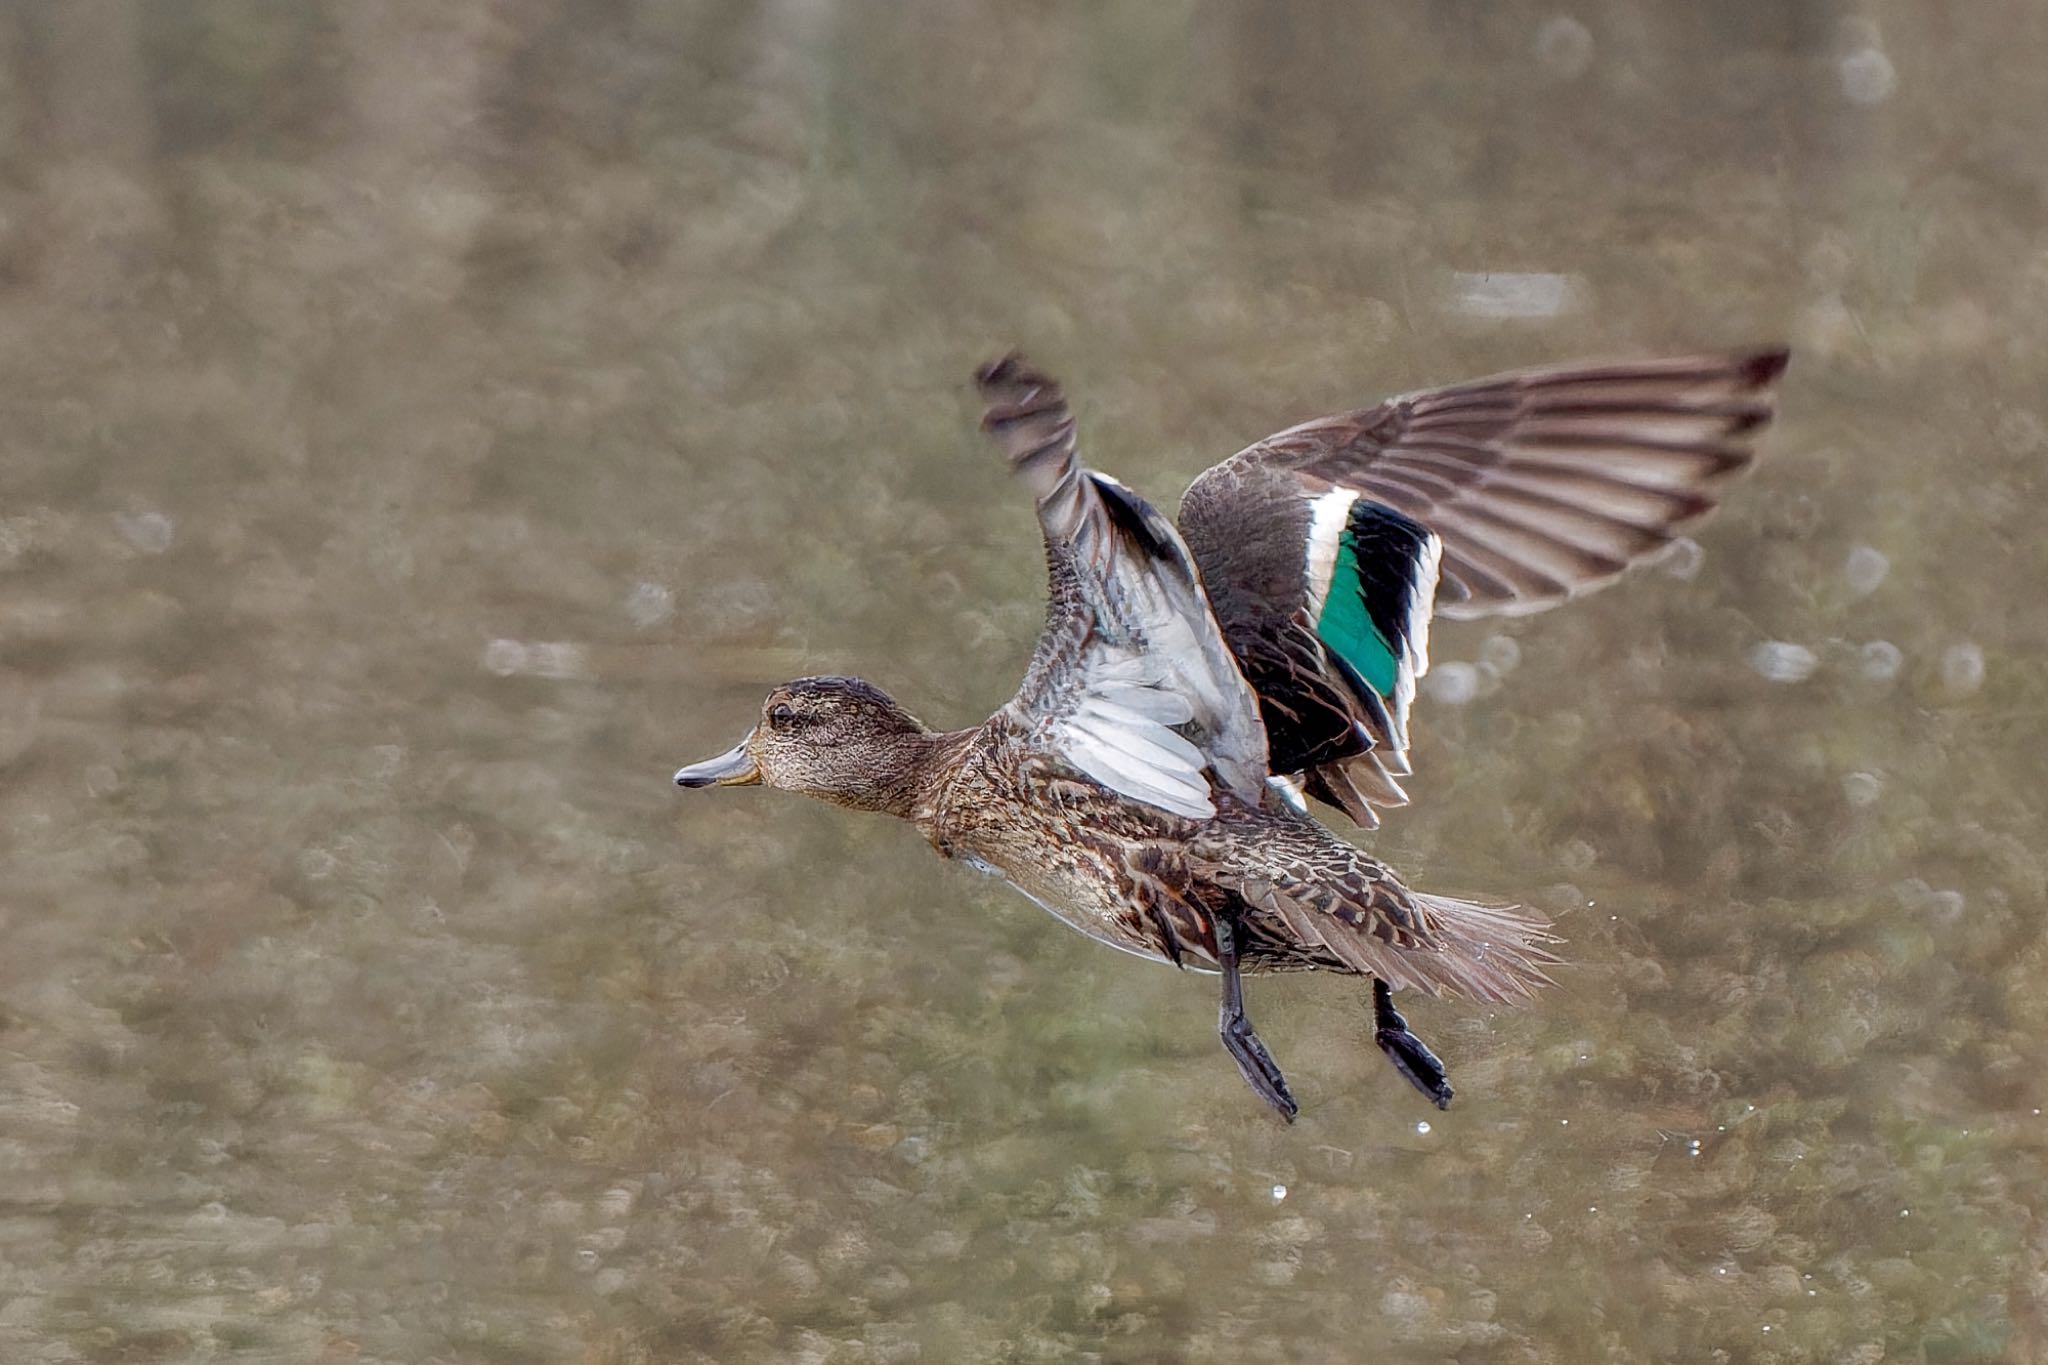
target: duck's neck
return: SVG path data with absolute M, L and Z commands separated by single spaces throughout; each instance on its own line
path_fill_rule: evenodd
M 973 730 L 942 732 L 923 730 L 891 737 L 886 752 L 857 788 L 833 793 L 832 798 L 837 804 L 914 820 L 921 805 L 926 805 Z

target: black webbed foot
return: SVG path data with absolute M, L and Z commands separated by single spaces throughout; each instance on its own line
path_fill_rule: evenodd
M 1226 1007 L 1219 1022 L 1219 1031 L 1223 1044 L 1236 1063 L 1240 1073 L 1255 1092 L 1291 1123 L 1298 1112 L 1298 1104 L 1292 1096 L 1283 1074 L 1240 1010 L 1233 1019 Z
M 1406 1019 L 1395 1009 L 1388 984 L 1376 978 L 1374 982 L 1375 1041 L 1397 1071 L 1441 1109 L 1446 1109 L 1454 1095 L 1442 1063 L 1421 1039 L 1408 1030 Z
M 1217 915 L 1213 921 L 1218 963 L 1222 973 L 1223 993 L 1219 1014 L 1219 1036 L 1247 1084 L 1291 1124 L 1298 1112 L 1298 1104 L 1291 1095 L 1284 1076 L 1251 1025 L 1243 1006 L 1241 978 L 1232 928 L 1225 916 Z

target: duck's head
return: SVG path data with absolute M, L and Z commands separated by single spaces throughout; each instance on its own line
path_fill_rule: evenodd
M 907 813 L 923 773 L 933 733 L 880 689 L 862 679 L 826 676 L 797 679 L 776 688 L 765 698 L 756 726 L 738 745 L 718 757 L 679 769 L 673 779 L 680 788 L 763 785 L 805 793 L 851 808 Z

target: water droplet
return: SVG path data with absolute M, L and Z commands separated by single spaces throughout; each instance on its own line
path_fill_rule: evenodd
M 1890 97 L 1896 87 L 1896 71 L 1888 56 L 1877 47 L 1865 47 L 1842 57 L 1838 64 L 1838 74 L 1844 94 L 1851 102 L 1866 106 L 1881 103 Z
M 1695 540 L 1690 537 L 1681 536 L 1674 539 L 1655 561 L 1663 572 L 1682 581 L 1691 581 L 1697 576 L 1703 566 L 1706 555 L 1704 548 Z
M 650 581 L 641 581 L 633 587 L 626 598 L 625 609 L 627 616 L 635 625 L 644 629 L 659 625 L 673 614 L 674 608 L 673 594 L 666 586 Z
M 1841 781 L 1845 798 L 1853 807 L 1866 807 L 1876 802 L 1881 794 L 1883 783 L 1879 775 L 1866 771 L 1859 771 L 1848 775 Z
M 166 552 L 175 538 L 175 525 L 170 517 L 160 512 L 149 511 L 137 514 L 117 514 L 114 518 L 117 531 L 127 543 L 140 552 L 153 555 Z
M 1897 646 L 1888 641 L 1878 640 L 1869 642 L 1862 646 L 1859 656 L 1859 665 L 1862 675 L 1866 680 L 1879 683 L 1890 682 L 1900 673 L 1903 663 L 1903 654 Z
M 1957 923 L 1962 916 L 1965 906 L 1965 898 L 1960 891 L 1952 889 L 1932 890 L 1924 897 L 1922 904 L 1927 913 L 1938 922 L 1945 925 Z
M 1583 74 L 1592 63 L 1595 53 L 1595 39 L 1585 24 L 1570 15 L 1557 15 L 1548 19 L 1538 28 L 1533 45 L 1535 58 L 1545 70 L 1558 79 L 1569 80 Z
M 1859 596 L 1867 596 L 1879 587 L 1889 572 L 1890 562 L 1887 556 L 1873 547 L 1858 544 L 1849 550 L 1844 566 L 1844 576 L 1851 590 Z
M 1782 641 L 1765 641 L 1753 646 L 1748 660 L 1755 671 L 1768 680 L 1781 683 L 1796 683 L 1810 677 L 1818 666 L 1818 658 L 1812 650 L 1800 644 Z
M 1483 318 L 1545 318 L 1560 314 L 1575 306 L 1580 290 L 1575 276 L 1548 272 L 1451 272 L 1450 281 L 1452 310 Z
M 1420 1135 L 1426 1135 L 1432 1131 L 1430 1123 L 1424 1120 L 1416 1122 L 1416 1132 Z
M 1902 1218 L 1908 1217 L 1910 1213 L 1910 1209 L 1902 1208 L 1898 1214 Z
M 1953 696 L 1960 697 L 1973 693 L 1983 684 L 1985 673 L 1985 660 L 1981 647 L 1971 641 L 1951 646 L 1943 655 L 1940 666 L 1941 681 L 1945 690 Z
M 1459 661 L 1451 661 L 1435 665 L 1422 681 L 1431 699 L 1449 705 L 1461 705 L 1469 703 L 1478 694 L 1480 683 L 1480 672 L 1473 664 Z
M 526 658 L 526 648 L 522 642 L 507 638 L 499 638 L 490 642 L 483 652 L 482 665 L 486 670 L 500 677 L 512 676 L 524 670 Z
M 1288 1187 L 1282 1183 L 1275 1183 L 1271 1189 L 1271 1199 L 1276 1203 L 1284 1201 L 1288 1194 Z
M 1513 637 L 1497 634 L 1487 638 L 1480 647 L 1480 658 L 1482 662 L 1503 674 L 1513 671 L 1521 661 L 1521 648 Z

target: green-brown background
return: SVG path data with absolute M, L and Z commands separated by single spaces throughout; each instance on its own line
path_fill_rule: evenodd
M 2038 4 L 1291 3 L 298 3 L 69 0 L 0 10 L 0 1348 L 5 1361 L 774 1362 L 2030 1362 L 2048 1358 L 2048 943 L 2043 924 L 2048 283 L 2048 13 Z M 1423 698 L 1416 799 L 1369 843 L 1424 886 L 1525 900 L 1556 916 L 1574 966 L 1523 1012 L 1416 1003 L 1461 1092 L 1439 1115 L 1388 1070 L 1349 982 L 1258 981 L 1252 1008 L 1305 1104 L 1291 1129 L 1257 1105 L 1214 1043 L 1212 985 L 1104 952 L 884 824 L 763 792 L 675 793 L 666 774 L 739 736 L 766 685 L 801 671 L 860 671 L 937 724 L 969 724 L 1008 696 L 1035 633 L 1041 570 L 1030 512 L 973 433 L 968 370 L 1014 342 L 1067 378 L 1093 460 L 1162 500 L 1242 442 L 1319 411 L 1514 364 L 1778 338 L 1800 345 L 1765 464 L 1699 538 L 1705 558 L 1508 628 L 1521 663 L 1463 707 Z M 1547 319 L 1474 317 L 1458 272 L 1565 273 L 1574 306 Z M 1815 651 L 1806 682 L 1767 682 L 1749 660 L 1770 639 Z M 1504 659 L 1494 627 L 1444 625 L 1439 660 Z M 1854 546 L 1889 557 L 1874 592 L 1845 573 Z M 1869 641 L 1903 652 L 1895 680 L 1862 676 Z

